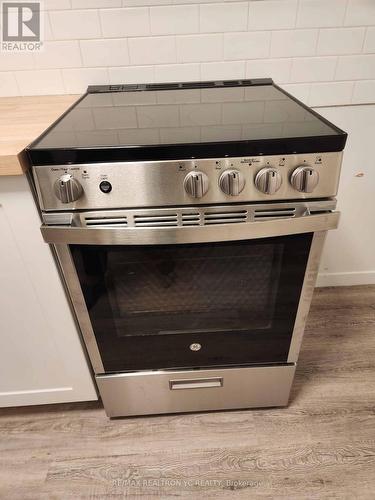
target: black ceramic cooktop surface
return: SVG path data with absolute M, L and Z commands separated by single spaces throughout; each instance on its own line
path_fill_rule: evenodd
M 241 156 L 245 155 L 335 151 L 344 148 L 346 134 L 273 84 L 272 80 L 252 80 L 170 84 L 122 85 L 89 87 L 88 92 L 37 140 L 28 149 L 33 164 L 76 163 L 80 162 L 152 160 L 200 157 Z

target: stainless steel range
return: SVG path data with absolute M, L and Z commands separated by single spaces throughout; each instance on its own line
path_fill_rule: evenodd
M 43 219 L 42 236 L 55 249 L 108 416 L 118 416 L 287 405 L 318 269 L 320 255 L 327 230 L 337 228 L 336 196 L 346 134 L 267 79 L 192 83 L 103 86 L 92 87 L 75 105 L 27 149 Z

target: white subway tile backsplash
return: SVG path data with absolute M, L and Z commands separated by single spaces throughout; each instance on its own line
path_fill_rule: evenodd
M 298 58 L 293 60 L 292 64 L 290 82 L 292 83 L 305 82 L 328 81 L 333 80 L 334 76 L 337 59 L 336 57 L 313 57 L 309 58 Z
M 102 29 L 103 37 L 114 37 L 112 38 L 127 36 L 140 36 L 150 34 L 149 19 L 149 10 L 145 7 L 141 7 L 139 8 L 117 9 L 104 9 L 100 10 L 100 18 Z
M 330 27 L 341 26 L 344 21 L 347 0 L 300 0 L 298 13 L 297 16 L 297 27 Z
M 147 37 L 143 38 L 133 38 L 129 39 L 129 49 L 130 63 L 137 65 L 159 64 L 176 62 L 176 46 L 174 37 Z
M 58 40 L 69 39 L 76 39 L 101 38 L 101 32 L 98 12 L 95 10 L 66 10 L 64 11 L 53 11 L 49 13 L 49 15 L 52 31 L 54 38 Z
M 154 82 L 154 66 L 128 66 L 126 67 L 116 67 L 108 69 L 109 73 L 109 79 L 111 84 L 118 84 L 122 83 L 126 84 L 141 83 L 150 83 Z
M 345 21 L 345 25 L 354 26 L 363 25 L 363 26 L 375 24 L 375 2 L 372 0 L 348 0 L 348 4 Z
M 81 93 L 89 84 L 130 83 L 271 77 L 302 100 L 316 106 L 341 104 L 374 102 L 375 62 L 375 0 L 139 0 L 45 0 L 42 7 L 44 19 L 44 50 L 39 53 L 0 53 L 0 94 Z
M 358 104 L 375 103 L 375 80 L 371 80 L 369 81 L 358 81 L 354 83 L 354 87 L 352 99 L 352 104 Z
M 142 5 L 153 6 L 158 5 L 162 5 L 171 4 L 174 2 L 171 0 L 142 0 Z M 140 2 L 140 0 L 122 0 L 122 5 L 126 7 L 129 6 L 139 6 Z M 183 3 L 187 3 L 189 2 L 185 2 Z
M 342 104 L 350 104 L 353 90 L 353 82 L 329 82 L 327 83 L 317 83 L 311 84 L 310 94 L 308 102 L 310 106 L 328 106 Z
M 51 70 L 20 71 L 15 72 L 15 75 L 21 95 L 36 95 L 59 94 L 63 94 L 65 90 L 62 78 L 61 71 L 56 69 Z
M 295 26 L 298 3 L 298 0 L 283 0 L 282 3 L 278 0 L 266 0 L 262 1 L 252 1 L 249 5 L 249 21 L 248 28 L 252 30 L 283 29 L 293 28 Z
M 201 63 L 201 79 L 205 80 L 228 79 L 245 78 L 245 61 L 233 61 L 231 62 L 223 62 Z
M 29 69 L 34 69 L 34 60 L 31 54 L 19 52 L 13 53 L 0 52 L 0 71 L 24 70 Z
M 364 52 L 369 53 L 375 53 L 375 26 L 373 27 L 369 27 L 366 32 L 365 40 L 364 45 Z
M 19 95 L 19 92 L 17 82 L 15 76 L 12 72 L 1 72 L 0 75 L 0 96 L 15 96 Z
M 271 45 L 270 53 L 271 57 L 290 57 L 314 55 L 316 51 L 316 47 L 318 36 L 318 30 L 314 29 L 307 30 L 294 30 L 276 31 L 272 32 Z
M 260 32 L 227 33 L 224 34 L 224 59 L 227 60 L 253 59 L 260 58 L 264 58 L 269 55 L 270 45 L 270 32 L 264 32 L 258 31 Z
M 248 7 L 248 2 L 233 2 L 229 3 L 201 4 L 200 7 L 200 28 L 201 32 L 218 32 L 243 31 L 247 29 Z
M 86 90 L 89 85 L 103 85 L 109 83 L 108 72 L 106 68 L 77 68 L 73 69 L 62 69 L 62 75 L 64 84 L 66 92 L 70 94 L 75 94 L 82 93 Z
M 82 9 L 87 8 L 85 9 L 94 8 L 108 8 L 121 7 L 122 5 L 122 0 L 71 0 L 71 3 L 72 9 Z
M 129 63 L 127 39 L 103 39 L 101 40 L 84 40 L 80 42 L 83 61 L 83 65 L 86 67 L 96 67 L 119 66 L 123 66 Z
M 176 37 L 177 61 L 180 62 L 193 62 L 221 60 L 223 56 L 223 36 L 220 34 L 205 34 L 203 35 L 198 35 L 182 36 Z
M 370 79 L 375 79 L 375 54 L 371 54 L 367 55 L 341 56 L 339 58 L 336 74 L 335 76 L 336 80 L 347 80 Z
M 186 64 L 160 65 L 155 66 L 154 70 L 155 82 L 165 82 L 188 81 L 195 81 L 200 80 L 200 67 L 199 63 L 190 63 Z
M 42 35 L 45 41 L 53 40 L 53 35 L 50 20 L 49 16 L 49 12 L 42 12 L 43 19 L 44 23 L 44 35 Z
M 42 6 L 40 6 L 46 10 L 57 10 L 70 9 L 71 5 L 71 0 L 44 0 Z
M 317 48 L 317 55 L 330 55 L 353 54 L 361 52 L 363 44 L 365 32 L 365 28 L 332 28 L 330 29 L 324 29 L 320 30 L 319 38 Z
M 34 53 L 35 68 L 39 69 L 58 68 L 68 68 L 81 67 L 82 63 L 80 49 L 78 41 L 44 41 L 44 50 L 39 52 Z
M 292 59 L 275 59 L 253 60 L 247 61 L 246 66 L 246 78 L 271 78 L 277 83 L 282 83 L 289 82 L 290 78 L 290 74 Z
M 150 7 L 150 17 L 151 33 L 159 35 L 168 34 L 183 34 L 199 32 L 199 5 L 183 5 L 179 6 L 170 6 Z

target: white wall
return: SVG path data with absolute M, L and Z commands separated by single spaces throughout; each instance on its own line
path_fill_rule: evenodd
M 318 286 L 327 286 L 367 284 L 375 284 L 375 168 L 373 151 L 375 138 L 375 105 L 370 106 L 354 106 L 323 108 L 319 109 L 320 113 L 343 129 L 349 134 L 344 156 L 338 199 L 338 208 L 341 212 L 341 217 L 339 229 L 329 232 L 325 246 L 318 279 Z
M 277 83 L 289 85 L 292 91 L 314 106 L 375 102 L 375 0 L 269 0 L 234 2 L 200 2 L 187 0 L 44 0 L 45 37 L 44 52 L 32 54 L 0 52 L 0 95 L 14 95 L 76 93 L 82 92 L 88 84 L 102 83 L 143 82 L 272 76 Z M 181 4 L 177 5 L 158 5 L 154 4 Z

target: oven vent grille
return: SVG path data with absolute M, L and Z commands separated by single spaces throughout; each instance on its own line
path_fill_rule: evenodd
M 295 217 L 296 213 L 296 207 L 288 207 L 286 208 L 275 208 L 267 209 L 263 208 L 259 209 L 254 209 L 254 220 L 261 220 L 277 218 L 290 218 Z
M 180 86 L 179 83 L 167 83 L 169 84 L 161 83 L 156 83 L 154 84 L 146 84 L 145 86 L 147 90 L 168 90 L 179 89 Z
M 87 216 L 83 219 L 85 219 L 85 223 L 87 227 L 127 227 L 128 223 L 126 216 L 97 216 L 93 217 Z
M 134 227 L 163 227 L 178 226 L 178 216 L 176 212 L 171 214 L 158 214 L 138 215 L 134 215 Z
M 181 216 L 181 222 L 182 226 L 195 226 L 200 225 L 201 218 L 199 212 L 190 212 L 188 213 L 182 213 Z
M 314 213 L 324 213 L 335 208 L 334 204 L 327 207 L 327 202 L 310 202 L 308 206 L 305 202 L 296 202 L 292 203 L 259 204 L 247 205 L 217 206 L 186 207 L 154 209 L 114 210 L 75 214 L 72 222 L 73 215 L 70 213 L 70 218 L 56 221 L 53 213 L 51 218 L 47 215 L 43 215 L 47 224 L 69 224 L 100 228 L 108 227 L 117 228 L 152 228 L 206 226 L 211 225 L 233 224 L 301 217 Z
M 204 224 L 207 225 L 219 224 L 238 223 L 246 222 L 248 213 L 247 210 L 232 210 L 234 211 L 211 212 L 204 212 Z
M 181 86 L 182 88 L 197 89 L 202 88 L 215 87 L 216 83 L 217 82 L 212 81 L 208 82 L 201 82 L 197 81 L 199 82 L 192 82 L 182 83 Z

